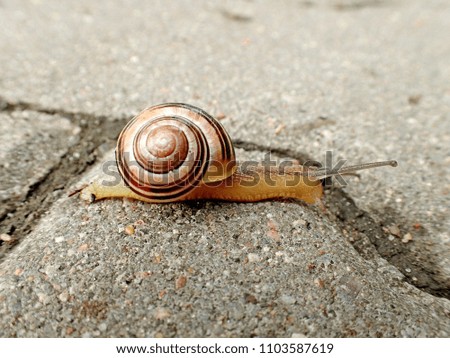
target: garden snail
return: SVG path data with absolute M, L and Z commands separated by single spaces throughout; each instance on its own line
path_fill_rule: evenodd
M 229 136 L 221 124 L 211 116 L 199 108 L 190 105 L 178 103 L 169 103 L 147 108 L 131 120 L 120 133 L 116 149 L 116 161 L 122 180 L 111 186 L 96 180 L 81 191 L 82 198 L 90 201 L 111 197 L 126 197 L 154 203 L 176 202 L 186 200 L 209 199 L 242 202 L 251 202 L 277 198 L 296 198 L 312 204 L 320 199 L 323 193 L 321 179 L 335 175 L 349 174 L 359 170 L 388 165 L 396 167 L 397 161 L 378 162 L 340 168 L 334 171 L 326 168 L 315 168 L 292 165 L 281 170 L 257 165 L 245 168 L 236 163 L 233 145 Z

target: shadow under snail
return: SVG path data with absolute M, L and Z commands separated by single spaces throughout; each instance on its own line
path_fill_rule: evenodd
M 115 197 L 125 197 L 153 203 L 164 203 L 203 199 L 242 202 L 251 202 L 283 198 L 296 198 L 308 203 L 316 203 L 323 195 L 322 179 L 336 175 L 351 174 L 359 170 L 383 166 L 396 166 L 397 162 L 393 160 L 344 167 L 334 170 L 296 165 L 292 165 L 282 168 L 267 168 L 261 164 L 245 167 L 235 162 L 235 154 L 232 142 L 228 134 L 218 121 L 201 109 L 190 105 L 178 103 L 168 103 L 147 108 L 135 117 L 127 124 L 119 135 L 115 153 L 117 166 L 122 179 L 119 183 L 107 184 L 100 180 L 96 180 L 81 191 L 81 198 L 90 201 Z

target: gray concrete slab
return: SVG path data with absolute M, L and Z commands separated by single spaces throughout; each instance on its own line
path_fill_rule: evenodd
M 5 336 L 140 336 L 166 337 L 181 336 L 268 336 L 287 337 L 299 335 L 312 336 L 447 336 L 449 331 L 448 314 L 450 307 L 447 299 L 434 297 L 406 283 L 403 274 L 378 255 L 369 260 L 358 253 L 336 225 L 315 208 L 297 203 L 274 202 L 250 204 L 216 203 L 211 202 L 167 205 L 145 204 L 127 200 L 113 200 L 87 205 L 74 198 L 62 198 L 33 232 L 0 264 L 0 294 L 1 330 Z
M 290 1 L 279 7 L 276 3 L 228 2 L 153 2 L 144 6 L 139 2 L 101 4 L 82 1 L 70 5 L 58 2 L 1 1 L 0 20 L 6 30 L 0 33 L 0 96 L 13 108 L 60 114 L 77 126 L 76 113 L 85 121 L 80 141 L 98 158 L 113 145 L 111 140 L 125 120 L 145 107 L 170 100 L 191 103 L 219 116 L 239 148 L 239 158 L 262 158 L 269 149 L 281 156 L 323 160 L 327 149 L 352 163 L 397 158 L 400 167 L 362 173 L 343 190 L 335 188 L 324 197 L 325 210 L 286 201 L 244 205 L 211 203 L 158 206 L 114 200 L 88 205 L 67 197 L 55 202 L 29 235 L 24 231 L 18 244 L 0 264 L 1 330 L 8 336 L 208 335 L 233 336 L 263 335 L 278 336 L 449 336 L 448 303 L 450 284 L 448 197 L 450 117 L 450 41 L 450 5 L 444 1 Z M 88 182 L 90 175 L 83 170 L 92 157 L 82 153 L 79 172 L 84 172 L 77 184 Z
M 0 112 L 0 141 L 2 145 L 0 149 L 1 174 L 0 191 L 0 218 L 24 202 L 32 187 L 43 180 L 54 168 L 60 161 L 62 156 L 67 153 L 68 148 L 77 141 L 80 128 L 72 123 L 66 118 L 56 115 L 52 115 L 31 111 Z

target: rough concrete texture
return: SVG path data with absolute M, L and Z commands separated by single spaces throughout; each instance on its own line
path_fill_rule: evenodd
M 450 127 L 450 4 L 446 1 L 330 1 L 250 2 L 155 2 L 99 3 L 84 1 L 73 3 L 4 1 L 0 2 L 1 44 L 0 110 L 4 128 L 11 127 L 15 141 L 2 134 L 2 158 L 1 187 L 6 193 L 18 192 L 17 200 L 10 193 L 2 200 L 0 283 L 0 336 L 290 336 L 448 337 L 450 333 L 449 151 Z M 208 202 L 154 205 L 124 200 L 107 200 L 89 205 L 66 195 L 100 172 L 102 162 L 110 156 L 115 137 L 129 118 L 146 106 L 167 101 L 192 103 L 219 117 L 237 145 L 240 159 L 262 158 L 268 150 L 280 157 L 324 159 L 326 149 L 352 163 L 397 158 L 400 167 L 363 172 L 359 178 L 350 178 L 348 187 L 329 189 L 320 208 L 286 200 L 251 204 Z M 16 168 L 34 173 L 12 178 L 10 168 L 16 165 L 18 151 L 28 158 Z M 22 188 L 15 189 L 23 176 L 26 180 Z M 93 172 L 85 171 L 93 163 Z
M 47 114 L 31 111 L 19 111 L 9 113 L 0 113 L 0 141 L 3 145 L 0 149 L 0 159 L 2 171 L 2 180 L 0 184 L 0 200 L 4 203 L 12 203 L 23 202 L 33 186 L 41 182 L 52 170 L 58 163 L 60 159 L 66 152 L 68 147 L 74 144 L 80 129 L 67 119 L 60 116 L 51 116 Z M 8 212 L 8 205 L 2 205 L 0 209 L 0 218 Z

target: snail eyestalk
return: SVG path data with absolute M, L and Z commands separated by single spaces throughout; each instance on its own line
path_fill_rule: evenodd
M 333 176 L 340 175 L 353 174 L 354 172 L 373 168 L 387 166 L 395 167 L 398 166 L 398 162 L 395 160 L 387 160 L 389 161 L 374 162 L 342 167 L 337 169 L 323 168 L 305 171 L 305 174 L 309 177 L 315 179 L 322 179 Z

